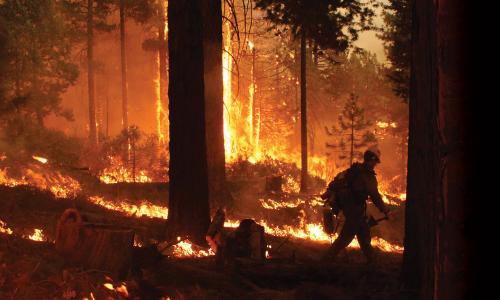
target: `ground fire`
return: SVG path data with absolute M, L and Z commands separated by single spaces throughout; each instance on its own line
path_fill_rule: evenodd
M 463 204 L 465 174 L 471 174 L 463 143 L 466 126 L 464 78 L 461 74 L 464 57 L 456 48 L 465 38 L 457 26 L 465 11 L 450 1 L 328 1 L 247 0 L 59 1 L 0 0 L 0 299 L 387 299 L 458 299 L 466 292 L 465 255 L 464 224 L 470 213 Z

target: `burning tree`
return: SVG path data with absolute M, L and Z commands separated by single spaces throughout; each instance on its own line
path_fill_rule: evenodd
M 338 157 L 341 161 L 348 160 L 351 166 L 355 157 L 361 161 L 363 153 L 362 149 L 377 143 L 376 137 L 369 129 L 372 124 L 371 122 L 365 119 L 364 109 L 358 105 L 358 96 L 351 92 L 349 99 L 346 102 L 341 115 L 339 115 L 338 122 L 340 129 L 333 127 L 331 131 L 326 126 L 327 135 L 334 137 L 337 133 L 339 141 L 337 144 L 326 144 L 326 148 L 337 149 L 340 153 Z
M 266 11 L 267 18 L 277 27 L 282 26 L 290 28 L 293 35 L 296 39 L 300 39 L 300 58 L 301 116 L 301 162 L 302 166 L 301 183 L 301 191 L 307 191 L 308 160 L 307 149 L 307 124 L 306 61 L 307 41 L 313 41 L 318 49 L 333 49 L 337 51 L 345 51 L 358 37 L 358 33 L 369 28 L 373 11 L 361 1 L 350 1 L 340 4 L 336 1 L 313 1 L 309 2 L 301 1 L 267 0 L 256 0 L 256 7 Z

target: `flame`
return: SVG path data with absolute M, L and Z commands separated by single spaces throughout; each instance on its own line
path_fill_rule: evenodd
M 223 97 L 224 107 L 225 107 L 223 116 L 224 120 L 224 138 L 225 150 L 226 162 L 231 156 L 232 141 L 231 137 L 232 137 L 230 125 L 230 110 L 232 99 L 232 83 L 231 78 L 232 74 L 232 58 L 230 54 L 231 42 L 231 30 L 229 22 L 226 22 L 225 25 L 226 28 L 224 38 L 224 50 L 222 55 L 223 73 Z
M 43 190 L 49 190 L 58 198 L 67 198 L 71 196 L 76 196 L 81 190 L 80 184 L 71 177 L 63 175 L 58 171 L 48 170 L 43 170 L 34 165 L 32 168 L 26 168 L 21 171 L 23 175 L 20 179 L 13 178 L 7 175 L 6 169 L 0 169 L 0 184 L 12 187 L 20 185 L 31 185 Z
M 156 95 L 156 118 L 157 126 L 156 131 L 157 129 L 158 142 L 161 144 L 165 143 L 165 136 L 163 132 L 163 130 L 164 126 L 163 121 L 165 117 L 165 111 L 161 102 L 160 92 L 160 73 L 159 66 L 160 62 L 159 60 L 159 56 L 158 54 L 157 61 L 157 79 L 154 80 Z
M 193 243 L 188 240 L 184 240 L 186 241 L 181 241 L 175 245 L 173 247 L 173 255 L 176 257 L 205 257 L 209 256 L 214 255 L 214 253 L 210 248 L 208 251 L 200 249 L 197 250 L 193 248 Z
M 0 219 L 0 233 L 11 235 L 13 232 L 7 225 L 7 224 Z
M 209 247 L 208 251 L 201 247 L 194 244 L 188 239 L 182 240 L 181 237 L 177 237 L 177 241 L 174 245 L 166 241 L 161 243 L 157 247 L 159 252 L 166 256 L 177 257 L 204 257 L 216 255 Z
M 318 223 L 305 223 L 298 227 L 287 225 L 278 226 L 269 224 L 265 221 L 262 220 L 257 222 L 258 223 L 265 228 L 266 235 L 267 234 L 280 237 L 290 237 L 318 242 L 329 243 L 339 236 L 336 234 L 332 236 L 325 233 L 323 229 L 323 225 Z M 372 239 L 372 245 L 386 252 L 396 252 L 401 253 L 404 249 L 403 247 L 396 245 L 390 243 L 381 238 L 376 237 Z M 239 221 L 227 220 L 224 224 L 225 227 L 231 228 L 235 228 L 239 226 Z M 353 248 L 359 248 L 359 244 L 355 238 L 348 247 Z
M 90 292 L 90 298 L 91 300 L 95 300 L 94 296 L 92 292 Z M 88 300 L 90 299 L 86 297 L 84 298 L 82 299 L 84 300 Z
M 329 243 L 338 236 L 337 235 L 331 236 L 325 233 L 322 224 L 313 222 L 307 223 L 305 220 L 305 212 L 301 209 L 300 222 L 299 226 L 283 225 L 277 225 L 271 224 L 264 220 L 256 220 L 256 222 L 263 226 L 267 234 L 280 237 L 292 237 L 317 242 Z M 164 207 L 154 205 L 145 201 L 139 206 L 129 204 L 124 202 L 116 203 L 105 200 L 101 197 L 94 196 L 89 199 L 95 203 L 109 209 L 122 212 L 128 215 L 137 217 L 144 216 L 167 219 L 168 215 L 168 209 Z M 172 246 L 169 255 L 180 257 L 202 257 L 214 254 L 211 250 L 207 251 L 198 247 L 188 240 L 180 240 L 179 236 L 178 243 Z M 390 243 L 381 238 L 372 238 L 372 245 L 379 248 L 384 251 L 393 252 L 403 252 L 403 247 Z M 304 202 L 304 200 L 296 200 L 296 202 L 284 202 L 284 204 L 268 199 L 268 200 L 260 199 L 262 205 L 269 209 L 275 209 L 281 207 L 296 207 Z M 237 228 L 240 222 L 236 220 L 227 219 L 223 226 L 227 228 Z M 355 239 L 348 247 L 359 248 L 359 245 Z M 320 201 L 316 200 L 317 202 L 311 201 L 310 205 L 323 205 Z
M 110 167 L 104 169 L 99 176 L 99 179 L 104 183 L 109 184 L 121 182 L 140 182 L 138 183 L 152 182 L 152 179 L 147 175 L 147 171 L 143 170 L 136 171 L 135 178 L 131 170 L 124 166 L 122 160 L 116 157 L 111 156 L 107 158 L 109 158 L 110 162 Z
M 384 129 L 389 127 L 389 123 L 388 122 L 378 121 L 377 120 L 376 124 L 378 127 Z
M 45 239 L 45 238 L 41 229 L 34 229 L 34 233 L 28 237 L 30 239 L 36 241 L 44 241 Z
M 36 156 L 34 156 L 36 155 L 32 156 L 32 158 L 44 164 L 46 164 L 48 161 L 48 159 L 42 157 Z
M 305 203 L 305 201 L 300 199 L 298 199 L 291 201 L 282 201 L 278 202 L 271 199 L 259 199 L 259 203 L 260 202 L 262 207 L 266 209 L 270 209 L 289 208 L 295 208 Z
M 121 212 L 129 216 L 133 216 L 140 217 L 144 216 L 152 218 L 157 218 L 168 219 L 168 208 L 160 206 L 154 205 L 147 201 L 142 201 L 140 205 L 136 205 L 121 201 L 121 202 L 116 203 L 112 201 L 105 200 L 103 197 L 97 196 L 92 196 L 88 199 L 95 204 L 102 206 L 108 209 L 116 211 Z

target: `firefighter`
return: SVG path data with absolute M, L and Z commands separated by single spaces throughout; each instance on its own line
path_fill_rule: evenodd
M 360 246 L 369 263 L 373 262 L 373 249 L 371 245 L 371 240 L 370 227 L 367 221 L 366 207 L 366 203 L 368 196 L 378 209 L 388 218 L 388 211 L 378 191 L 378 185 L 374 168 L 380 161 L 380 153 L 377 149 L 365 150 L 363 163 L 354 163 L 347 172 L 350 176 L 350 180 L 349 184 L 350 188 L 349 196 L 342 200 L 341 208 L 345 217 L 345 223 L 339 235 L 323 258 L 324 260 L 331 259 L 335 259 L 339 252 L 349 245 L 356 235 Z

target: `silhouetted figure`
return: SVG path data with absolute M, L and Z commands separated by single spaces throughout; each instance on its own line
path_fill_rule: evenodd
M 373 250 L 371 244 L 370 226 L 366 212 L 366 201 L 369 197 L 378 209 L 387 216 L 388 211 L 378 191 L 378 185 L 374 168 L 380 161 L 380 152 L 377 150 L 367 150 L 364 154 L 364 163 L 355 163 L 339 176 L 344 176 L 345 188 L 336 188 L 331 190 L 332 184 L 329 185 L 329 190 L 324 194 L 330 198 L 332 207 L 336 206 L 343 210 L 346 221 L 338 237 L 334 242 L 324 257 L 324 259 L 335 259 L 339 252 L 349 245 L 356 235 L 361 249 L 367 258 L 368 262 L 372 262 L 373 258 Z

